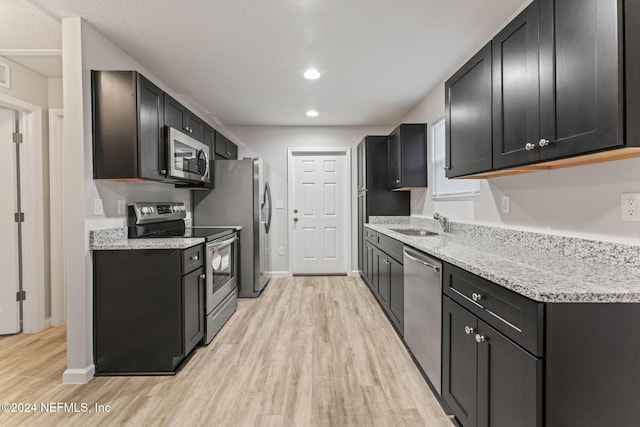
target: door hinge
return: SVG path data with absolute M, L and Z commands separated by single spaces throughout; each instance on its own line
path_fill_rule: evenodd
M 19 133 L 13 133 L 13 142 L 17 144 L 23 143 L 23 134 Z
M 25 290 L 21 290 L 16 293 L 16 301 L 20 302 L 21 301 L 25 301 L 26 299 L 26 292 Z
M 17 212 L 14 214 L 14 218 L 16 223 L 20 223 L 24 222 L 25 219 L 24 214 L 23 212 Z

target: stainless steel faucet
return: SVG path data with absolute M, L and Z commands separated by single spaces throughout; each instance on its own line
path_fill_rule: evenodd
M 436 212 L 433 216 L 434 220 L 437 220 L 443 228 L 443 232 L 448 233 L 449 231 L 449 220 L 444 216 Z

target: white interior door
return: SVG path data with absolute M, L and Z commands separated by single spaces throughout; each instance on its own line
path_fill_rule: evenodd
M 2 280 L 0 280 L 0 334 L 12 334 L 20 331 L 20 303 L 16 301 L 16 294 L 19 289 L 19 227 L 15 220 L 14 215 L 18 210 L 18 176 L 17 147 L 12 141 L 12 135 L 16 128 L 17 111 L 0 108 L 0 157 L 3 161 L 3 165 L 0 169 L 0 179 L 2 191 L 0 195 L 0 216 L 3 228 L 7 232 L 0 241 L 0 270 L 2 274 Z
M 297 275 L 314 274 L 346 274 L 348 266 L 347 259 L 348 234 L 347 230 L 348 208 L 348 178 L 346 157 L 345 153 L 318 153 L 300 154 L 295 153 L 292 157 L 292 199 L 289 207 L 292 211 L 292 262 L 293 260 L 292 273 Z

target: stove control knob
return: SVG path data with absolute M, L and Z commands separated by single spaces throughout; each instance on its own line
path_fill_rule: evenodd
M 146 215 L 146 214 L 150 213 L 149 207 L 145 206 L 141 208 L 141 213 Z
M 185 206 L 181 206 L 180 209 L 183 213 L 184 212 L 186 211 L 186 207 Z

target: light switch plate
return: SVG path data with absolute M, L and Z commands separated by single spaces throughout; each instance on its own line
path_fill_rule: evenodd
M 640 193 L 622 193 L 621 200 L 621 221 L 640 221 Z
M 284 256 L 284 247 L 279 247 L 278 250 L 278 255 L 280 256 Z
M 506 214 L 510 214 L 511 213 L 510 200 L 510 196 L 502 196 L 501 201 L 501 212 Z

